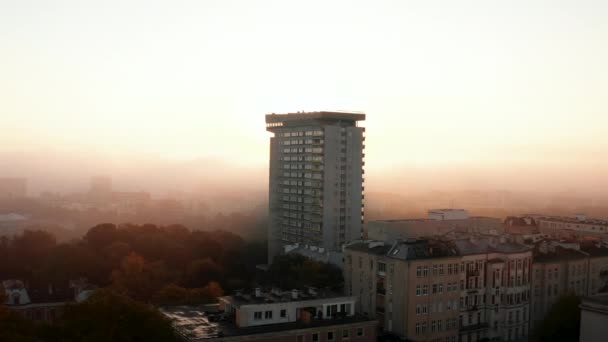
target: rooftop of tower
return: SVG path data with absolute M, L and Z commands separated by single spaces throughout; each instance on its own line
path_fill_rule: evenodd
M 275 113 L 267 114 L 265 118 L 268 130 L 286 125 L 315 122 L 318 123 L 327 123 L 341 121 L 355 122 L 365 120 L 365 113 L 357 111 L 317 111 L 313 112 L 301 112 L 277 114 Z

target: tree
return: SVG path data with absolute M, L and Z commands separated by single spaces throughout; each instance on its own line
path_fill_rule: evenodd
M 540 325 L 538 336 L 539 341 L 543 342 L 576 341 L 579 339 L 580 324 L 580 298 L 573 294 L 567 294 L 558 298 L 557 302 L 552 306 Z
M 3 287 L 0 285 L 0 342 L 26 342 L 35 341 L 35 337 L 32 324 L 20 315 L 6 307 L 4 304 L 6 300 L 6 293 Z
M 135 301 L 125 296 L 124 296 L 105 289 L 96 291 L 88 300 L 81 303 L 67 306 L 62 319 L 58 324 L 55 334 L 57 341 L 85 341 L 94 342 L 117 341 L 177 341 L 172 329 L 171 323 L 157 310 L 152 306 Z
M 178 286 L 174 284 L 170 284 L 164 287 L 159 291 L 156 294 L 153 301 L 158 305 L 195 305 L 216 302 L 217 298 L 223 295 L 223 290 L 218 282 L 211 282 L 202 288 L 197 288 L 189 289 Z
M 149 301 L 164 285 L 172 282 L 172 277 L 162 262 L 147 263 L 144 258 L 133 252 L 124 258 L 119 269 L 112 272 L 112 288 L 119 293 L 127 295 L 131 298 L 142 301 Z
M 288 254 L 275 257 L 272 264 L 262 280 L 270 285 L 276 285 L 285 288 L 297 288 L 303 285 L 312 286 L 322 288 L 328 287 L 335 290 L 341 290 L 343 285 L 343 276 L 341 270 L 336 266 L 328 263 L 318 262 L 298 254 Z

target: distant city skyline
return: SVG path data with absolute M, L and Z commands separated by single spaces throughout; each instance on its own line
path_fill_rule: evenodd
M 606 191 L 608 164 L 602 157 L 608 147 L 606 90 L 608 86 L 608 20 L 608 5 L 602 1 L 512 1 L 508 3 L 489 1 L 309 1 L 300 3 L 277 1 L 117 1 L 89 2 L 62 0 L 48 2 L 7 0 L 0 3 L 0 114 L 0 154 L 12 160 L 0 159 L 6 177 L 35 174 L 29 167 L 32 158 L 49 158 L 51 171 L 62 172 L 64 166 L 52 164 L 68 160 L 74 168 L 103 168 L 102 173 L 120 173 L 144 164 L 186 164 L 193 160 L 212 158 L 237 168 L 265 169 L 269 134 L 259 130 L 266 113 L 305 110 L 361 110 L 367 113 L 366 167 L 371 184 L 378 175 L 405 169 L 399 176 L 436 174 L 438 179 L 449 183 L 460 174 L 477 175 L 457 184 L 479 182 L 506 189 L 536 185 L 557 190 Z

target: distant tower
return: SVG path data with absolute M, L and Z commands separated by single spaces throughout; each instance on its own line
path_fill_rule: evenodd
M 268 239 L 270 264 L 276 255 L 281 254 L 284 246 L 292 244 L 308 245 L 339 252 L 345 243 L 362 238 L 364 214 L 363 200 L 364 128 L 358 126 L 358 121 L 365 120 L 365 114 L 357 112 L 323 112 L 310 112 L 266 115 L 266 129 L 275 134 L 270 140 L 269 201 L 269 221 Z

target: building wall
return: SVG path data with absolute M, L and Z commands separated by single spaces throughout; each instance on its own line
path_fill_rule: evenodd
M 298 243 L 315 246 L 338 252 L 346 242 L 361 238 L 362 234 L 361 212 L 362 208 L 362 172 L 363 128 L 357 127 L 355 121 L 345 121 L 301 120 L 303 121 L 270 129 L 276 134 L 270 140 L 269 220 L 269 263 L 275 255 L 282 252 L 282 246 Z
M 589 279 L 587 283 L 589 288 L 588 289 L 588 295 L 594 295 L 608 292 L 608 256 L 603 256 L 601 257 L 591 257 L 589 261 Z
M 323 327 L 296 329 L 292 330 L 250 335 L 235 336 L 218 338 L 212 340 L 219 342 L 236 342 L 245 341 L 268 342 L 356 342 L 377 342 L 376 321 L 365 321 L 363 322 Z M 329 339 L 328 332 L 333 334 L 333 339 Z M 313 338 L 316 333 L 317 339 Z
M 408 266 L 405 270 L 407 284 L 407 299 L 403 317 L 403 324 L 398 322 L 396 326 L 405 326 L 406 330 L 402 332 L 415 341 L 432 341 L 438 339 L 445 341 L 447 337 L 456 341 L 458 334 L 458 326 L 451 323 L 458 323 L 459 311 L 459 302 L 460 294 L 458 288 L 459 273 L 458 269 L 459 257 L 450 257 L 446 258 L 434 258 L 426 260 L 415 260 L 407 262 Z
M 597 233 L 608 233 L 608 224 L 604 223 L 589 223 L 584 221 L 578 222 L 574 220 L 565 222 L 566 221 L 561 220 L 546 218 L 538 218 L 537 221 L 540 228 L 565 229 L 584 232 Z
M 581 320 L 580 337 L 579 342 L 605 342 L 608 335 L 608 313 L 600 313 L 588 310 L 583 309 L 581 312 Z
M 457 325 L 448 328 L 447 319 L 457 324 L 459 298 L 457 265 L 459 264 L 459 257 L 436 258 L 425 260 L 408 261 L 347 249 L 345 252 L 346 262 L 344 271 L 346 292 L 351 294 L 357 298 L 357 311 L 378 319 L 381 330 L 388 331 L 415 341 L 429 341 L 440 338 L 452 337 L 457 341 L 458 329 Z M 448 292 L 448 282 L 453 290 Z M 426 287 L 426 296 L 422 291 Z M 448 301 L 451 303 L 448 310 Z
M 238 325 L 240 328 L 252 326 L 258 326 L 283 323 L 294 322 L 300 319 L 299 314 L 299 310 L 303 308 L 314 308 L 318 312 L 320 311 L 323 319 L 328 319 L 332 317 L 327 315 L 327 306 L 336 304 L 337 312 L 346 312 L 349 317 L 355 314 L 355 299 L 351 297 L 339 297 L 337 298 L 299 301 L 260 304 L 242 305 L 237 309 L 238 315 Z M 285 310 L 285 316 L 281 318 L 281 310 Z M 256 312 L 260 314 L 259 318 L 254 317 Z M 267 312 L 270 312 L 270 317 L 267 317 Z

